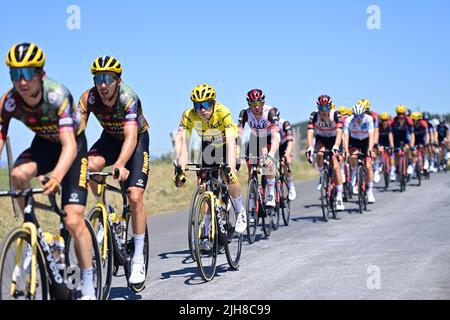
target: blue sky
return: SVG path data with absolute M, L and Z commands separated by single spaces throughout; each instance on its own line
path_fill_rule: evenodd
M 267 103 L 279 107 L 283 117 L 293 122 L 306 120 L 314 108 L 316 97 L 325 92 L 332 96 L 337 105 L 352 105 L 360 98 L 369 97 L 376 111 L 393 111 L 396 104 L 403 103 L 414 109 L 418 106 L 435 113 L 450 112 L 450 105 L 445 101 L 450 89 L 450 1 L 361 0 L 329 1 L 255 1 L 175 1 L 92 1 L 76 0 L 68 1 L 26 1 L 4 3 L 0 26 L 2 36 L 0 42 L 0 55 L 4 56 L 13 43 L 33 41 L 43 48 L 47 56 L 46 69 L 48 76 L 66 85 L 77 101 L 81 94 L 93 84 L 89 69 L 94 57 L 108 54 L 116 56 L 124 67 L 123 78 L 139 95 L 151 127 L 150 152 L 156 156 L 171 150 L 169 132 L 176 129 L 184 109 L 190 106 L 189 94 L 194 86 L 201 83 L 208 83 L 216 87 L 218 100 L 230 108 L 236 121 L 240 110 L 245 106 L 245 93 L 256 86 L 266 91 Z M 9 130 L 15 156 L 30 145 L 33 134 L 15 120 Z M 67 8 L 72 3 L 81 8 L 81 30 L 66 29 Z M 368 5 L 377 4 L 381 9 L 381 30 L 369 30 L 366 26 Z M 93 144 L 102 131 L 95 118 L 91 117 L 87 130 L 89 145 Z M 7 68 L 5 64 L 0 70 L 0 91 L 6 92 L 11 85 Z

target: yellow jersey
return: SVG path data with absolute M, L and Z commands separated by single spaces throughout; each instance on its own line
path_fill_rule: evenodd
M 180 126 L 191 134 L 193 129 L 195 129 L 202 139 L 202 141 L 217 147 L 223 146 L 226 141 L 226 135 L 233 135 L 236 139 L 238 135 L 237 125 L 232 118 L 230 110 L 226 107 L 218 102 L 216 102 L 213 114 L 208 124 L 199 117 L 194 107 L 187 110 L 183 114 Z

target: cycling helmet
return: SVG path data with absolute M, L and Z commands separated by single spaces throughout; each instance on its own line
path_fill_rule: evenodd
M 427 121 L 429 121 L 431 116 L 430 117 L 430 113 L 428 112 L 423 112 L 423 119 Z
M 332 109 L 331 108 L 333 103 L 331 97 L 327 95 L 321 95 L 318 99 L 317 101 L 317 105 L 319 109 L 328 108 Z
M 120 76 L 122 72 L 122 67 L 119 61 L 113 57 L 111 56 L 104 56 L 97 58 L 92 64 L 91 69 L 91 73 L 94 74 L 98 72 L 112 72 L 117 74 Z
M 348 113 L 348 108 L 344 106 L 342 106 L 338 108 L 338 112 L 342 115 L 347 115 Z
M 13 68 L 20 68 L 31 67 L 42 68 L 45 63 L 45 55 L 42 49 L 33 43 L 20 43 L 22 44 L 17 44 L 11 47 L 6 57 L 6 63 L 8 67 Z
M 396 113 L 399 114 L 406 114 L 407 110 L 407 107 L 404 105 L 397 105 L 396 109 Z
M 352 110 L 353 110 L 353 115 L 358 116 L 364 115 L 366 112 L 366 106 L 362 104 L 358 104 L 354 106 Z
M 250 103 L 260 101 L 265 101 L 265 95 L 262 90 L 258 89 L 251 89 L 247 94 L 247 102 Z
M 383 112 L 380 116 L 381 120 L 386 121 L 388 121 L 390 118 L 390 114 L 387 112 Z
M 203 102 L 216 99 L 216 93 L 215 89 L 211 86 L 206 84 L 202 84 L 194 88 L 191 94 L 191 101 L 196 102 Z
M 421 112 L 413 112 L 411 115 L 412 120 L 419 121 L 417 120 L 422 120 L 423 118 L 423 116 Z
M 362 99 L 356 103 L 364 106 L 365 106 L 366 110 L 366 111 L 370 111 L 371 104 L 369 100 L 367 99 Z

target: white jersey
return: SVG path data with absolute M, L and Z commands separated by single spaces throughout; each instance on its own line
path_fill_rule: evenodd
M 366 114 L 359 125 L 357 120 L 354 115 L 351 116 L 346 119 L 344 127 L 344 134 L 349 134 L 350 138 L 360 140 L 364 140 L 369 138 L 369 134 L 375 132 L 373 116 Z
M 263 114 L 261 119 L 257 120 L 250 107 L 247 108 L 241 111 L 239 118 L 239 123 L 237 127 L 244 128 L 247 122 L 251 130 L 251 134 L 259 138 L 270 137 L 272 129 L 278 129 L 279 115 L 279 111 L 274 107 L 269 106 L 265 105 L 263 110 Z

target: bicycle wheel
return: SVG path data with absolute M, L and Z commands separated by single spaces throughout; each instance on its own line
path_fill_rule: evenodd
M 111 284 L 113 273 L 113 259 L 114 255 L 113 248 L 113 237 L 107 217 L 104 221 L 104 216 L 102 208 L 98 206 L 96 206 L 89 212 L 87 216 L 94 230 L 99 248 L 101 260 L 102 282 L 103 291 L 102 296 L 102 300 L 108 300 L 111 288 Z
M 236 271 L 239 267 L 239 263 L 242 249 L 243 235 L 235 233 L 235 228 L 237 220 L 237 214 L 232 203 L 229 198 L 227 208 L 229 208 L 228 213 L 226 227 L 228 243 L 225 247 L 225 251 L 227 260 L 230 267 Z
M 358 201 L 359 213 L 362 214 L 364 209 L 364 200 L 363 181 L 364 183 L 363 167 L 360 165 L 358 165 L 357 173 L 358 187 Z
M 214 209 L 213 200 L 209 195 L 205 193 L 201 195 L 195 208 L 194 217 L 195 221 L 194 228 L 196 261 L 202 278 L 206 281 L 210 281 L 214 278 L 215 274 L 218 251 L 218 235 L 217 220 L 213 214 L 215 214 Z
M 289 226 L 290 220 L 291 209 L 290 208 L 289 192 L 287 183 L 286 178 L 283 178 L 281 182 L 282 182 L 280 191 L 281 199 L 281 209 L 283 220 L 285 226 Z
M 132 217 L 131 213 L 127 213 L 125 217 L 126 224 L 125 245 L 125 249 L 128 257 L 132 258 L 134 254 L 134 245 L 133 234 L 132 221 Z M 149 262 L 149 237 L 148 224 L 146 223 L 144 243 L 143 254 L 144 254 L 145 272 L 145 278 L 147 277 Z M 130 288 L 136 293 L 143 291 L 145 288 L 145 282 L 140 284 L 130 284 Z M 126 275 L 128 280 L 129 275 L 127 271 Z M 125 268 L 125 270 L 130 270 L 130 268 Z M 131 259 L 130 262 L 131 264 Z
M 415 170 L 416 172 L 416 177 L 418 181 L 418 186 L 421 186 L 421 173 L 422 161 L 420 157 L 418 157 Z
M 249 183 L 247 194 L 247 201 L 246 205 L 247 211 L 247 232 L 248 240 L 249 244 L 253 244 L 255 240 L 255 236 L 258 224 L 259 216 L 258 186 L 256 179 L 252 179 Z
M 406 160 L 405 156 L 402 156 L 401 161 L 401 192 L 407 191 L 406 190 L 407 177 L 406 170 Z
M 188 223 L 188 241 L 190 254 L 192 259 L 195 261 L 195 252 L 194 243 L 195 239 L 194 234 L 194 214 L 195 205 L 198 199 L 199 194 L 203 191 L 203 188 L 199 186 L 195 191 L 191 201 L 189 212 Z
M 31 265 L 31 258 L 32 254 L 31 243 L 31 238 L 29 232 L 23 228 L 16 228 L 6 238 L 0 254 L 0 300 L 49 300 L 49 293 L 48 280 L 46 270 L 46 266 L 43 254 L 39 246 L 37 246 L 36 255 L 35 286 L 35 290 L 34 294 L 30 292 L 30 286 L 32 282 Z
M 281 200 L 281 196 L 280 189 L 281 189 L 280 185 L 280 181 L 277 177 L 275 185 L 275 195 L 276 205 L 273 212 L 272 223 L 272 227 L 275 231 L 279 229 L 280 223 L 280 214 L 281 204 L 280 206 Z
M 265 237 L 270 237 L 272 229 L 273 221 L 274 209 L 276 208 L 265 206 L 266 200 L 267 199 L 263 199 L 263 203 L 262 205 L 264 206 L 265 214 L 262 215 L 262 226 Z M 265 183 L 264 193 L 267 197 L 268 191 L 268 185 L 269 184 Z
M 93 273 L 94 287 L 97 300 L 101 300 L 103 291 L 102 280 L 102 260 L 99 249 L 95 232 L 91 224 L 86 217 L 84 220 L 90 236 L 92 245 L 91 250 L 92 263 Z M 80 276 L 80 279 L 73 279 L 76 281 L 74 291 L 74 298 L 77 299 L 81 298 L 81 273 L 80 267 L 78 262 L 77 251 L 78 251 L 75 245 L 75 241 L 73 241 L 71 236 L 67 231 L 67 237 L 65 241 L 65 246 L 66 268 L 69 270 L 77 270 L 79 271 L 74 273 Z
M 328 195 L 328 174 L 325 169 L 322 174 L 321 181 L 320 197 L 321 201 L 321 205 L 323 217 L 325 222 L 328 222 L 329 217 L 328 214 L 328 210 L 329 206 L 328 201 L 329 200 Z
M 386 162 L 383 162 L 383 176 L 384 178 L 385 190 L 388 190 L 390 181 L 390 175 L 388 171 L 388 167 Z

